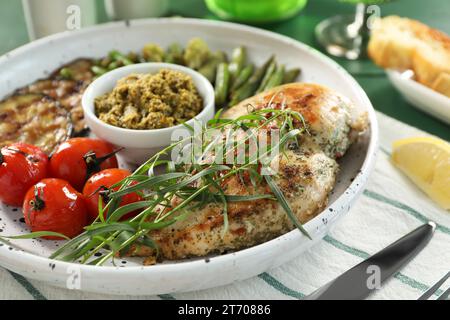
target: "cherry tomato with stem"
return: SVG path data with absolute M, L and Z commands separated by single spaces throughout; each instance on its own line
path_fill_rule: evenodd
M 48 156 L 39 148 L 35 146 L 23 143 L 14 143 L 1 149 L 0 154 L 0 200 L 6 204 L 19 207 L 22 205 L 25 195 L 29 188 L 41 180 L 48 176 Z
M 119 150 L 114 151 L 113 146 L 107 142 L 98 139 L 84 138 L 73 138 L 61 144 L 55 151 L 50 160 L 50 171 L 52 177 L 62 179 L 67 181 L 77 190 L 81 192 L 86 181 L 95 173 L 105 169 L 118 167 L 117 159 L 115 155 Z
M 91 220 L 95 220 L 99 215 L 98 204 L 99 206 L 99 198 L 101 198 L 103 208 L 109 202 L 108 193 L 112 191 L 116 191 L 120 188 L 118 187 L 111 189 L 112 186 L 131 175 L 130 171 L 123 169 L 114 169 L 106 169 L 91 176 L 86 183 L 83 190 L 83 194 L 86 199 L 86 202 Z M 119 203 L 119 207 L 141 201 L 144 199 L 137 193 L 135 192 L 124 195 Z M 136 215 L 140 211 L 134 211 L 127 214 L 120 220 L 126 220 Z M 106 219 L 108 210 L 107 208 L 104 212 L 104 218 Z M 135 182 L 130 184 L 132 185 L 137 183 Z
M 62 234 L 67 237 L 72 238 L 82 233 L 84 228 L 88 222 L 87 210 L 84 197 L 79 193 L 66 181 L 58 179 L 45 179 L 30 188 L 25 197 L 23 204 L 23 212 L 26 224 L 30 227 L 33 232 L 47 231 Z M 61 238 L 52 236 L 46 236 L 45 239 L 56 240 L 61 240 Z

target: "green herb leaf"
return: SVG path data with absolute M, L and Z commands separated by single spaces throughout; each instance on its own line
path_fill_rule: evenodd
M 29 239 L 35 239 L 45 237 L 56 237 L 67 240 L 71 240 L 68 237 L 60 233 L 47 231 L 42 231 L 38 232 L 33 232 L 28 234 L 17 236 L 2 236 L 2 238 L 14 240 Z
M 109 195 L 111 198 L 115 198 L 123 196 L 127 194 L 142 190 L 147 189 L 162 182 L 163 182 L 183 177 L 187 176 L 187 174 L 182 172 L 175 172 L 173 173 L 168 173 L 156 176 L 150 177 L 146 180 L 134 185 L 128 187 L 124 189 L 119 191 L 113 192 Z
M 280 204 L 294 225 L 307 237 L 311 240 L 312 240 L 311 236 L 309 234 L 300 223 L 290 207 L 284 195 L 275 182 L 272 178 L 272 177 L 268 175 L 264 176 L 264 177 L 270 188 L 274 194 Z
M 107 222 L 115 222 L 119 221 L 122 217 L 129 213 L 139 209 L 145 208 L 151 206 L 153 203 L 153 201 L 139 201 L 141 202 L 137 202 L 125 205 L 121 207 L 120 207 L 116 210 L 108 217 Z

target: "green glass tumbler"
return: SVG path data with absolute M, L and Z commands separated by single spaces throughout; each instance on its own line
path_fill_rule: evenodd
M 261 23 L 278 21 L 290 18 L 299 12 L 307 4 L 307 0 L 204 0 L 210 10 L 222 19 L 229 20 L 251 23 Z

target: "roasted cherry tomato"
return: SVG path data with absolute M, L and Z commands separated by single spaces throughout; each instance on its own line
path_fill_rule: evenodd
M 105 206 L 108 201 L 108 193 L 111 189 L 109 188 L 132 174 L 130 171 L 122 169 L 107 169 L 91 176 L 85 185 L 83 190 L 83 194 L 86 199 L 89 214 L 92 220 L 96 219 L 98 216 L 98 207 L 99 197 L 102 197 L 103 206 Z M 131 193 L 123 196 L 119 205 L 122 206 L 142 200 L 142 197 L 136 193 Z M 128 219 L 136 215 L 139 212 L 133 212 L 124 216 L 122 220 Z M 104 214 L 106 219 L 107 210 L 105 210 Z M 119 189 L 114 187 L 113 191 L 117 191 Z
M 102 140 L 86 138 L 73 138 L 61 144 L 52 156 L 50 162 L 50 171 L 52 177 L 62 179 L 68 181 L 76 190 L 81 191 L 85 183 L 90 176 L 95 173 L 108 168 L 118 168 L 117 159 L 112 145 Z
M 41 180 L 47 177 L 48 171 L 48 157 L 40 148 L 24 143 L 16 143 L 2 148 L 0 152 L 0 200 L 8 205 L 17 206 L 21 206 L 23 202 L 25 195 L 29 188 Z
M 72 238 L 80 234 L 88 222 L 87 210 L 84 197 L 79 193 L 66 181 L 58 179 L 45 179 L 30 188 L 25 197 L 23 204 L 23 212 L 26 224 L 31 228 L 33 232 L 44 231 L 56 232 Z M 43 238 L 54 240 L 61 240 L 57 237 L 45 237 Z

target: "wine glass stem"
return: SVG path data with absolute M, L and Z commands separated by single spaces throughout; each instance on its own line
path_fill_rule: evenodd
M 367 13 L 367 5 L 362 3 L 358 3 L 356 7 L 356 10 L 354 22 L 347 27 L 347 31 L 350 38 L 355 38 L 366 32 L 368 30 L 367 25 L 367 21 L 369 16 Z

